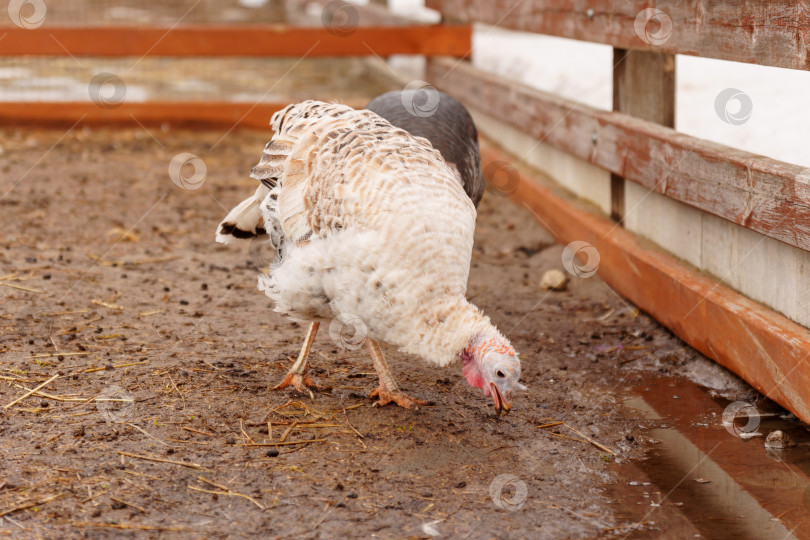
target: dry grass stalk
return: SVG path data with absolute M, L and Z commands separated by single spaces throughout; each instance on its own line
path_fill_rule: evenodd
M 183 409 L 185 412 L 186 408 L 186 402 L 184 397 L 180 391 L 179 390 L 177 386 L 174 382 L 170 375 L 167 375 L 174 389 L 178 394 L 181 398 L 183 405 Z
M 147 512 L 145 509 L 132 503 L 116 498 L 111 496 L 110 499 L 117 502 L 136 509 L 140 511 L 141 513 L 146 514 Z
M 40 391 L 35 391 L 32 395 L 45 398 L 54 400 L 64 402 L 87 401 L 85 398 L 72 397 L 66 397 L 58 396 L 50 394 Z M 23 385 L 18 384 L 14 384 L 15 387 L 28 391 L 32 390 L 27 387 Z
M 192 532 L 192 529 L 180 527 L 160 526 L 154 526 L 119 523 L 78 522 L 69 522 L 69 525 L 76 527 L 86 527 L 109 528 L 127 530 L 155 531 L 166 532 Z
M 316 443 L 327 442 L 327 439 L 313 439 L 311 440 L 289 441 L 283 442 L 261 443 L 254 443 L 236 444 L 236 446 L 255 447 L 270 447 L 277 446 L 296 445 L 300 444 L 303 445 L 312 443 Z
M 64 496 L 64 494 L 57 494 L 38 501 L 35 501 L 16 506 L 0 512 L 0 518 L 9 514 L 22 510 L 46 504 L 47 503 L 60 497 Z
M 211 494 L 216 495 L 220 495 L 241 497 L 246 499 L 250 501 L 261 509 L 263 510 L 266 508 L 257 501 L 251 497 L 247 495 L 235 492 L 229 491 L 220 491 L 208 490 L 201 488 L 189 485 L 188 489 Z
M 595 446 L 603 451 L 615 456 L 617 454 L 613 451 L 607 447 L 601 444 L 572 427 L 566 423 L 565 425 L 570 429 L 588 442 Z
M 358 408 L 362 407 L 366 404 L 361 403 L 348 407 L 344 407 L 344 411 L 352 410 Z
M 203 490 L 200 488 L 194 488 L 193 486 L 189 486 L 189 488 L 214 494 L 221 495 L 225 495 L 243 497 L 257 505 L 260 509 L 264 510 L 265 507 L 248 495 L 237 492 L 227 487 L 201 476 L 197 476 L 198 480 L 223 490 L 222 492 L 218 492 Z
M 346 418 L 346 424 L 359 438 L 358 440 L 362 446 L 366 449 L 368 448 L 362 440 L 364 437 L 359 431 L 352 426 L 348 418 L 347 411 L 346 407 L 343 409 L 345 420 Z
M 244 438 L 251 443 L 255 443 L 254 442 L 244 429 L 242 420 L 240 418 L 240 426 L 241 434 L 242 432 Z
M 118 451 L 116 454 L 128 457 L 150 461 L 170 464 L 177 465 L 190 468 L 199 469 L 205 469 L 204 467 L 198 464 L 165 459 L 152 456 L 133 454 L 128 452 Z
M 571 437 L 553 432 L 549 434 L 556 437 L 567 439 L 585 444 L 589 444 L 587 443 L 589 442 L 582 439 Z
M 41 389 L 51 382 L 60 376 L 56 374 L 48 380 L 44 382 L 32 390 L 29 391 L 10 403 L 2 408 L 7 409 L 12 406 L 28 397 L 37 391 Z
M 96 498 L 109 492 L 110 490 L 108 489 L 103 491 L 102 491 L 95 494 L 96 495 L 91 495 L 84 499 L 79 502 L 79 504 L 84 504 Z M 89 488 L 88 486 L 88 490 L 89 492 Z
M 48 358 L 62 356 L 86 356 L 92 354 L 91 352 L 72 352 L 70 353 L 49 353 L 31 356 L 26 357 L 22 358 L 25 360 L 28 359 L 33 359 Z
M 159 439 L 155 437 L 136 425 L 131 423 L 128 424 L 128 425 L 139 431 L 151 439 L 167 447 L 171 447 L 172 446 Z
M 36 293 L 41 294 L 46 292 L 38 289 L 34 289 L 10 283 L 0 282 L 0 286 L 4 286 L 28 292 Z
M 120 368 L 133 366 L 143 364 L 143 362 L 129 362 L 131 363 L 117 364 L 111 366 L 116 369 Z M 106 366 L 105 367 L 89 368 L 85 370 L 85 373 L 89 373 L 101 371 L 108 369 Z
M 210 433 L 195 429 L 195 428 L 188 427 L 184 425 L 181 429 L 191 432 L 201 434 L 206 436 L 213 437 L 216 435 L 211 433 Z
M 280 442 L 283 443 L 292 430 L 298 425 L 298 421 L 295 421 L 285 430 L 280 439 Z
M 92 304 L 97 305 L 108 308 L 108 309 L 119 310 L 124 310 L 124 308 L 123 307 L 116 304 L 110 303 L 105 302 L 99 299 L 93 299 L 91 302 Z

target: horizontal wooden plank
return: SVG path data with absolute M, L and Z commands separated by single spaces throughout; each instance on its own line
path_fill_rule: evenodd
M 70 126 L 76 123 L 103 125 L 139 125 L 150 126 L 166 124 L 173 125 L 214 125 L 226 127 L 242 126 L 269 130 L 270 117 L 277 111 L 287 106 L 287 102 L 254 104 L 248 103 L 218 102 L 160 102 L 124 103 L 114 108 L 103 108 L 91 102 L 28 102 L 22 103 L 0 102 L 0 125 Z M 368 100 L 361 101 L 348 101 L 347 104 L 356 108 L 364 107 Z
M 810 4 L 805 0 L 748 1 L 744 0 L 715 0 L 708 2 L 701 0 L 659 0 L 652 2 L 645 0 L 630 0 L 619 2 L 600 0 L 427 0 L 427 6 L 440 11 L 451 19 L 466 22 L 481 22 L 502 27 L 610 45 L 614 47 L 691 55 L 802 70 L 810 69 Z
M 503 121 L 540 140 L 666 196 L 791 245 L 810 251 L 810 170 L 679 133 L 671 129 L 624 114 L 598 110 L 551 94 L 530 88 L 450 59 L 430 59 L 427 80 L 440 89 L 454 95 L 469 105 Z
M 129 56 L 212 57 L 235 56 L 272 57 L 324 57 L 377 55 L 383 57 L 395 54 L 464 56 L 471 50 L 471 28 L 467 26 L 423 25 L 359 27 L 338 32 L 320 27 L 313 28 L 291 27 L 283 25 L 245 26 L 207 26 L 184 26 L 171 29 L 142 27 L 43 27 L 32 30 L 14 27 L 4 28 L 0 48 L 0 56 L 30 55 L 35 56 L 91 56 L 112 57 Z
M 599 251 L 598 275 L 611 287 L 667 327 L 697 350 L 736 373 L 759 391 L 794 413 L 805 422 L 810 421 L 810 331 L 765 307 L 699 274 L 667 255 L 642 247 L 634 235 L 604 217 L 585 211 L 530 178 L 517 159 L 484 140 L 480 146 L 484 172 L 497 172 L 501 167 L 487 167 L 492 162 L 510 162 L 518 171 L 511 184 L 513 201 L 529 207 L 560 243 L 567 244 L 574 241 L 587 242 Z
M 44 26 L 132 26 L 147 27 L 183 25 L 287 24 L 292 26 L 313 27 L 329 23 L 330 19 L 339 27 L 411 24 L 415 22 L 390 12 L 383 5 L 359 5 L 356 1 L 332 0 L 253 0 L 254 8 L 249 7 L 251 0 L 234 1 L 202 0 L 177 0 L 157 2 L 132 1 L 123 9 L 107 0 L 10 0 L 5 2 L 9 7 L 8 18 L 5 11 L 0 19 L 0 26 L 6 28 L 14 24 L 18 13 L 22 24 L 40 23 Z M 38 5 L 46 11 L 44 19 L 37 18 L 34 7 Z

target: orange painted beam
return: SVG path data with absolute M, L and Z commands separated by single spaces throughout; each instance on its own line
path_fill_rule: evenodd
M 657 320 L 697 350 L 739 375 L 759 391 L 789 410 L 806 422 L 810 422 L 810 331 L 775 312 L 714 281 L 700 275 L 668 255 L 641 246 L 636 237 L 608 219 L 581 209 L 520 173 L 516 159 L 482 140 L 481 153 L 485 172 L 496 172 L 503 167 L 487 166 L 495 161 L 510 162 L 516 167 L 509 184 L 512 199 L 531 208 L 561 244 L 582 240 L 595 247 L 600 255 L 599 275 L 611 287 Z
M 0 46 L 0 54 L 7 56 L 25 55 L 38 56 L 94 56 L 107 57 L 130 56 L 169 56 L 174 57 L 193 56 L 212 57 L 235 56 L 262 57 L 296 57 L 366 56 L 374 54 L 383 57 L 395 54 L 463 56 L 471 52 L 471 26 L 421 25 L 358 27 L 339 33 L 319 27 L 312 28 L 292 27 L 284 25 L 209 26 L 184 26 L 171 29 L 142 27 L 44 27 L 31 30 L 13 27 L 5 28 Z
M 114 108 L 103 108 L 91 102 L 28 102 L 22 103 L 0 102 L 0 125 L 36 125 L 40 126 L 71 125 L 75 123 L 119 125 L 158 125 L 166 123 L 173 125 L 212 125 L 228 127 L 238 126 L 264 129 L 269 128 L 270 118 L 277 111 L 287 106 L 287 102 L 258 104 L 225 102 L 150 102 L 137 103 L 125 102 Z M 350 101 L 345 104 L 358 108 L 365 106 L 367 100 L 357 101 Z

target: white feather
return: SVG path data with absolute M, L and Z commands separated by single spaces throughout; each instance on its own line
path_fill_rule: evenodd
M 217 228 L 216 241 L 225 244 L 229 244 L 237 240 L 246 240 L 228 232 L 233 225 L 240 231 L 247 233 L 253 233 L 253 236 L 258 236 L 262 227 L 262 214 L 260 206 L 261 202 L 269 191 L 264 185 L 260 185 L 254 195 L 246 199 L 230 211 L 226 217 Z

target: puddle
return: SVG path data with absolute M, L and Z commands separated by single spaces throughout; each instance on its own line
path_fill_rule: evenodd
M 645 459 L 617 467 L 625 482 L 610 489 L 609 496 L 625 502 L 626 519 L 643 524 L 639 531 L 659 530 L 678 537 L 791 538 L 810 538 L 810 433 L 805 425 L 768 400 L 744 403 L 711 396 L 708 391 L 683 378 L 646 378 L 640 386 L 626 388 L 627 395 L 634 395 L 625 405 L 639 411 L 658 426 L 645 432 L 650 444 Z M 787 434 L 796 446 L 783 449 L 765 448 L 766 436 L 777 429 Z

